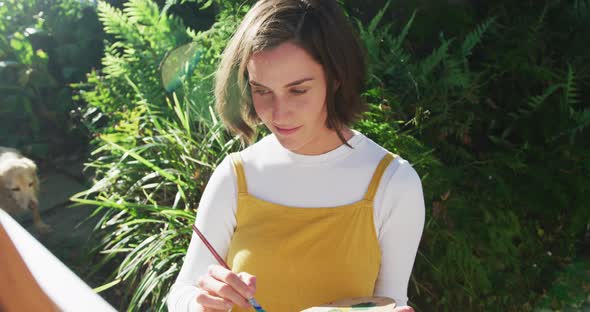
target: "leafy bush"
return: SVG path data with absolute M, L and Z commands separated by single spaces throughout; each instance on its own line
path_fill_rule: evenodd
M 103 62 L 104 70 L 90 72 L 87 83 L 77 84 L 81 98 L 87 102 L 83 122 L 96 136 L 92 143 L 96 147 L 88 167 L 96 172 L 94 187 L 71 197 L 76 203 L 97 205 L 96 214 L 103 213 L 97 225 L 97 233 L 101 241 L 92 252 L 99 261 L 92 271 L 107 270 L 111 275 L 108 283 L 98 289 L 105 290 L 114 286 L 123 295 L 113 299 L 118 308 L 130 310 L 164 309 L 164 297 L 179 269 L 192 231 L 190 226 L 194 221 L 196 207 L 206 182 L 216 165 L 230 152 L 238 149 L 240 142 L 227 134 L 213 112 L 212 75 L 218 57 L 238 18 L 230 18 L 215 24 L 210 30 L 196 33 L 186 28 L 180 20 L 171 16 L 161 15 L 155 3 L 147 0 L 131 0 L 121 11 L 101 1 L 98 6 L 99 16 L 107 33 L 116 39 L 107 46 Z M 197 42 L 201 52 L 201 59 L 194 72 L 175 93 L 167 94 L 160 81 L 159 65 L 168 51 L 190 41 Z
M 370 126 L 364 130 L 382 144 L 398 145 L 396 137 L 413 136 L 422 144 L 434 148 L 429 165 L 425 167 L 420 156 L 415 166 L 423 178 L 428 211 L 427 224 L 415 270 L 411 296 L 422 309 L 449 310 L 459 306 L 463 310 L 488 310 L 494 307 L 513 307 L 517 310 L 530 310 L 546 284 L 551 283 L 555 270 L 571 261 L 590 218 L 587 199 L 581 199 L 588 190 L 588 132 L 588 89 L 584 78 L 588 72 L 588 45 L 559 41 L 565 32 L 582 37 L 582 29 L 588 29 L 590 7 L 577 2 L 553 2 L 532 13 L 523 12 L 531 7 L 503 4 L 487 9 L 496 14 L 484 18 L 473 31 L 464 33 L 462 41 L 439 34 L 439 47 L 411 32 L 413 27 L 424 27 L 432 33 L 432 26 L 415 25 L 420 15 L 410 14 L 406 25 L 395 35 L 392 24 L 380 20 L 389 12 L 384 8 L 369 22 L 359 24 L 371 66 L 371 78 L 368 98 L 374 102 L 373 111 L 361 124 Z M 521 16 L 519 23 L 514 23 L 513 15 Z M 579 47 L 575 54 L 568 45 Z M 389 137 L 383 137 L 384 129 L 388 129 Z M 558 24 L 570 19 L 574 23 Z M 437 19 L 445 19 L 436 11 Z
M 93 66 L 97 66 L 102 50 L 102 31 L 91 6 L 82 2 L 69 0 L 51 1 L 38 0 L 28 1 L 7 0 L 2 2 L 0 9 L 0 89 L 2 95 L 0 99 L 0 121 L 4 126 L 0 132 L 0 140 L 5 145 L 16 146 L 39 156 L 49 153 L 63 153 L 67 150 L 77 149 L 84 140 L 83 135 L 68 115 L 75 107 L 68 84 L 82 79 L 84 74 Z
M 401 1 L 395 11 L 381 0 L 370 4 L 381 9 L 374 14 L 358 11 L 346 3 L 366 47 L 371 72 L 365 97 L 371 108 L 354 127 L 390 150 L 410 160 L 422 178 L 427 209 L 426 225 L 410 286 L 410 297 L 419 310 L 531 310 L 556 271 L 576 256 L 578 244 L 590 219 L 586 193 L 589 189 L 588 108 L 588 40 L 583 41 L 590 18 L 590 7 L 583 1 L 554 1 L 543 6 L 505 1 L 487 5 L 479 2 L 431 6 L 428 1 L 409 4 Z M 77 85 L 81 96 L 88 104 L 83 114 L 85 124 L 95 135 L 91 166 L 97 173 L 94 187 L 73 197 L 78 203 L 97 205 L 97 212 L 105 213 L 97 229 L 102 241 L 93 252 L 101 261 L 95 270 L 109 270 L 111 282 L 100 289 L 114 286 L 124 292 L 119 309 L 164 309 L 164 296 L 181 264 L 191 233 L 190 227 L 202 189 L 214 168 L 228 152 L 241 148 L 238 142 L 222 129 L 212 110 L 212 75 L 223 47 L 248 6 L 227 1 L 215 3 L 221 9 L 216 22 L 209 30 L 197 32 L 187 28 L 181 20 L 163 13 L 150 0 L 131 0 L 120 10 L 99 2 L 99 16 L 106 32 L 114 38 L 107 46 L 101 71 L 92 71 L 86 83 Z M 173 94 L 166 93 L 160 82 L 158 68 L 168 50 L 191 41 L 197 42 L 202 58 L 193 72 Z M 447 30 L 457 30 L 451 38 L 435 27 L 442 19 Z M 404 15 L 404 4 L 420 9 Z

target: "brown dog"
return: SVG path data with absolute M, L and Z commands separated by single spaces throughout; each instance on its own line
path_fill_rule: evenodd
M 33 161 L 21 155 L 16 149 L 0 147 L 0 209 L 3 209 L 9 213 L 14 214 L 24 210 L 30 209 L 32 211 L 35 228 L 40 232 L 46 232 L 50 230 L 49 226 L 42 222 L 39 210 L 37 195 L 39 187 L 39 181 L 37 175 L 37 167 Z

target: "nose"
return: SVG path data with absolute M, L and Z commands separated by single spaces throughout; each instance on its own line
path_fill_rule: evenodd
M 38 202 L 35 200 L 31 200 L 30 202 L 29 200 L 28 207 L 29 209 L 34 210 L 38 208 Z
M 290 104 L 289 106 L 289 101 L 287 97 L 281 97 L 277 96 L 273 105 L 272 117 L 273 121 L 277 124 L 283 124 L 283 122 L 285 122 L 289 120 L 291 113 L 292 115 Z
M 30 201 L 28 198 L 24 197 L 20 198 L 17 198 L 17 202 L 19 206 L 23 209 L 29 209 Z

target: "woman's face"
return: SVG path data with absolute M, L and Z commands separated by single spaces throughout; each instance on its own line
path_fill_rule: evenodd
M 322 66 L 315 61 L 305 50 L 291 42 L 286 42 L 272 49 L 266 50 L 253 54 L 247 65 L 252 98 L 256 113 L 269 130 L 273 132 L 281 144 L 286 148 L 296 153 L 312 155 L 325 152 L 326 146 L 333 143 L 335 133 L 325 126 L 327 117 L 326 104 L 326 80 Z

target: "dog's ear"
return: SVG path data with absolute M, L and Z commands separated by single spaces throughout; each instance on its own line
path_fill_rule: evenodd
M 37 171 L 37 167 L 36 165 L 31 159 L 23 157 L 24 158 L 19 159 L 19 160 L 24 166 L 30 170 L 31 170 L 36 173 Z
M 24 157 L 20 159 L 21 165 L 23 165 L 26 169 L 26 170 L 30 175 L 33 181 L 33 188 L 36 196 L 39 189 L 39 180 L 37 172 L 37 167 L 35 163 L 30 159 Z

